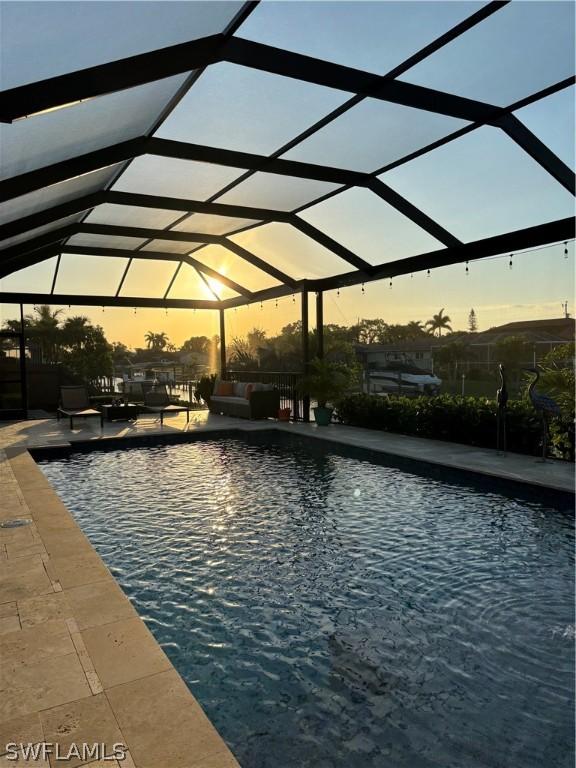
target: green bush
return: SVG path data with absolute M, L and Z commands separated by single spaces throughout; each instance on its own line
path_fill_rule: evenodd
M 339 403 L 337 419 L 344 424 L 427 438 L 456 442 L 481 447 L 496 448 L 496 404 L 493 400 L 444 394 L 437 397 L 389 398 L 357 393 L 347 397 Z M 509 451 L 539 456 L 541 449 L 541 425 L 529 401 L 512 400 L 508 403 L 507 426 L 507 446 Z M 570 421 L 555 420 L 551 425 L 551 450 L 557 457 L 570 458 L 573 450 L 569 431 Z

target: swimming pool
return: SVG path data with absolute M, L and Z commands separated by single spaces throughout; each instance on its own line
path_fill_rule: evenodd
M 39 463 L 244 768 L 518 768 L 573 766 L 572 729 L 574 657 L 573 522 L 567 506 L 531 490 L 526 494 L 482 480 L 410 464 L 392 466 L 383 459 L 337 450 L 318 441 L 268 435 L 201 440 L 190 443 L 75 452 Z

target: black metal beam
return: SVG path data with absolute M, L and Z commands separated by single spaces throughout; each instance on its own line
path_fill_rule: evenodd
M 475 241 L 450 248 L 434 251 L 376 266 L 368 278 L 364 280 L 356 271 L 328 278 L 309 281 L 309 290 L 331 290 L 415 272 L 476 260 L 509 252 L 514 252 L 533 248 L 551 243 L 572 239 L 575 234 L 576 219 L 572 216 L 563 219 Z
M 239 307 L 285 297 L 296 293 L 303 289 L 308 282 L 304 280 L 299 280 L 294 286 L 282 285 L 272 287 L 253 292 L 249 298 L 239 297 L 235 297 L 228 299 L 222 300 L 222 306 L 227 309 Z
M 223 236 L 201 233 L 189 232 L 151 228 L 83 222 L 78 225 L 78 233 L 99 235 L 106 236 L 120 236 L 138 239 L 160 239 L 179 242 L 202 243 L 220 243 Z
M 223 308 L 219 308 L 219 325 L 220 347 L 220 375 L 222 379 L 226 379 L 226 343 L 225 320 L 225 312 Z
M 146 153 L 154 155 L 256 171 L 263 171 L 270 173 L 327 182 L 362 186 L 366 184 L 369 175 L 365 173 L 351 170 L 284 159 L 272 158 L 267 156 L 159 138 L 150 138 L 146 146 Z
M 359 257 L 347 248 L 306 221 L 295 215 L 291 222 L 298 230 L 355 267 L 360 270 L 365 274 L 370 273 L 372 266 L 366 261 Z
M 223 34 L 209 37 L 153 51 L 6 90 L 0 93 L 0 121 L 7 122 L 92 98 L 197 69 L 220 61 L 224 61 L 336 89 L 472 121 L 486 119 L 498 108 L 478 101 L 388 78 L 371 73 L 236 37 L 227 40 Z
M 114 204 L 183 211 L 191 213 L 207 213 L 226 217 L 243 218 L 271 221 L 288 222 L 290 218 L 290 213 L 278 210 L 220 203 L 216 203 L 179 198 L 108 190 L 106 194 L 106 202 Z
M 221 56 L 224 61 L 339 90 L 353 93 L 470 121 L 481 120 L 490 121 L 501 112 L 501 108 L 482 102 L 401 81 L 308 56 L 237 37 L 233 37 L 222 46 Z
M 0 226 L 0 241 L 28 232 L 34 229 L 54 222 L 67 217 L 90 209 L 104 202 L 106 194 L 103 190 L 65 202 L 44 210 L 4 224 Z
M 323 315 L 324 317 L 323 308 L 323 292 L 319 290 L 316 294 L 316 329 L 317 351 L 317 356 L 320 360 L 324 358 L 324 324 Z
M 9 122 L 44 111 L 62 107 L 99 96 L 133 87 L 197 69 L 220 60 L 219 49 L 225 39 L 224 35 L 214 35 L 207 37 L 118 60 L 9 89 L 0 93 L 0 122 Z
M 308 291 L 304 289 L 301 293 L 301 320 L 302 362 L 304 374 L 308 374 L 310 370 L 310 356 L 309 333 L 309 318 Z M 303 422 L 309 422 L 310 418 L 310 396 L 306 393 L 303 394 Z
M 424 213 L 419 209 L 377 178 L 371 178 L 368 187 L 370 190 L 405 216 L 446 246 L 451 247 L 461 244 L 461 241 Z
M 220 244 L 254 266 L 265 272 L 278 281 L 292 287 L 296 285 L 297 281 L 280 270 L 274 267 L 236 243 L 223 236 L 221 240 Z
M 576 193 L 576 177 L 573 171 L 539 139 L 513 114 L 508 114 L 501 117 L 498 121 L 498 126 L 567 190 L 573 195 Z
M 0 250 L 0 268 L 19 257 L 50 245 L 58 243 L 75 234 L 78 230 L 78 224 L 72 224 L 35 237 L 22 243 Z
M 121 236 L 152 240 L 161 239 L 182 242 L 199 242 L 219 245 L 233 252 L 252 265 L 279 281 L 291 285 L 295 284 L 295 280 L 257 256 L 224 236 L 201 233 L 184 232 L 172 230 L 164 230 L 148 228 L 116 226 L 84 223 L 77 226 L 77 232 L 100 235 Z
M 23 292 L 0 292 L 0 303 L 46 304 L 57 305 L 141 308 L 180 309 L 211 309 L 216 310 L 221 308 L 223 302 L 206 300 L 170 299 L 135 297 L 105 296 L 96 296 L 72 294 L 33 293 Z
M 141 137 L 123 142 L 71 158 L 0 181 L 0 203 L 8 200 L 69 179 L 136 157 L 145 153 L 146 139 Z
M 135 251 L 124 249 L 93 247 L 87 247 L 64 245 L 62 252 L 71 254 L 134 259 L 143 259 L 182 262 L 191 266 L 240 294 L 248 297 L 252 295 L 252 292 L 223 274 L 202 263 L 191 255 L 186 255 L 161 251 Z

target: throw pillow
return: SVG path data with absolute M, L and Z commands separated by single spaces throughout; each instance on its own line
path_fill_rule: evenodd
M 217 388 L 216 392 L 216 396 L 220 396 L 222 397 L 229 396 L 233 396 L 234 386 L 232 382 L 220 381 Z

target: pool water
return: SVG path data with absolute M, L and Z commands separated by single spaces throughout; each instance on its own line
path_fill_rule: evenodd
M 318 441 L 278 436 L 212 439 L 180 444 L 79 452 L 39 463 L 244 768 L 567 768 L 574 763 L 572 724 L 574 665 L 573 521 L 569 510 L 532 491 L 523 499 L 514 491 L 439 470 L 423 471 L 332 449 Z

